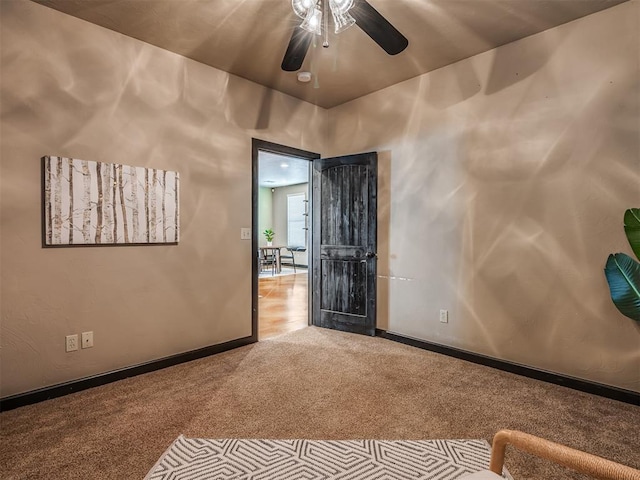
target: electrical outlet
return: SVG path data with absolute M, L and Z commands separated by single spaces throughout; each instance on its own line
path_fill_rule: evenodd
M 94 343 L 93 342 L 93 331 L 88 331 L 90 332 L 83 332 L 81 335 L 81 347 L 84 349 L 93 347 Z
M 440 315 L 439 319 L 441 323 L 448 323 L 448 310 L 441 309 L 440 311 Z
M 78 351 L 78 337 L 77 333 L 72 335 L 66 335 L 65 340 L 66 352 Z
M 241 240 L 251 240 L 251 228 L 241 228 Z

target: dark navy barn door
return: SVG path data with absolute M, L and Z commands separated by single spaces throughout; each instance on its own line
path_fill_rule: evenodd
M 312 232 L 313 254 L 312 325 L 368 335 L 375 335 L 376 317 L 377 180 L 377 152 L 370 153 L 323 159 L 313 160 L 313 193 L 312 202 L 313 228 Z

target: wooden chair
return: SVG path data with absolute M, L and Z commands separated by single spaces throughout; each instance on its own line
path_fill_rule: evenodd
M 516 448 L 523 451 L 551 461 L 560 465 L 601 480 L 640 480 L 640 471 L 624 465 L 532 435 L 517 431 L 501 430 L 494 436 L 489 470 L 479 472 L 460 478 L 466 480 L 486 480 L 503 479 L 502 474 L 505 458 L 506 445 L 511 444 Z

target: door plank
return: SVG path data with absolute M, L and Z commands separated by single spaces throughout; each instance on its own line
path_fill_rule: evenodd
M 322 291 L 331 291 L 333 295 L 326 295 L 321 297 L 321 309 L 330 311 L 362 316 L 366 316 L 366 277 L 367 273 L 366 260 L 360 261 L 346 261 L 342 260 L 322 260 L 322 268 L 323 272 L 322 283 Z

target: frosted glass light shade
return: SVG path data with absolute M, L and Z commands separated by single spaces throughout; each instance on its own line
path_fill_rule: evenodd
M 301 18 L 305 19 L 311 7 L 316 5 L 317 0 L 292 0 L 292 6 L 295 13 Z
M 338 12 L 332 8 L 332 12 L 334 23 L 335 29 L 335 33 L 338 34 L 347 29 L 356 23 L 355 19 L 347 12 L 341 13 L 336 13 Z
M 352 8 L 355 0 L 330 0 L 330 8 L 334 14 L 344 14 L 348 12 L 348 10 Z
M 321 9 L 313 5 L 309 10 L 304 20 L 300 26 L 303 29 L 309 32 L 321 35 L 321 29 L 322 13 Z

